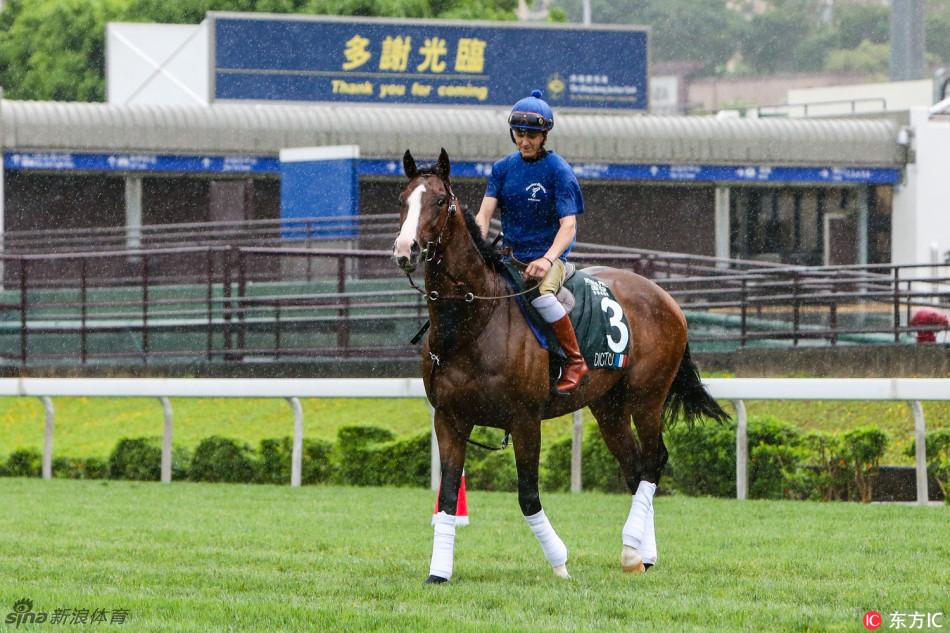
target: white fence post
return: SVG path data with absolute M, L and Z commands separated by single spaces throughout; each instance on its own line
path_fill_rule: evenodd
M 748 447 L 747 424 L 747 415 L 745 405 L 743 400 L 733 400 L 732 403 L 736 410 L 737 416 L 736 447 L 736 477 L 737 499 L 743 500 L 747 499 L 748 493 Z
M 43 404 L 45 412 L 44 446 L 42 462 L 42 478 L 49 481 L 52 477 L 52 463 L 53 441 L 55 418 L 55 413 L 53 404 L 50 398 L 45 395 L 39 398 Z
M 913 414 L 915 430 L 916 487 L 918 504 L 925 505 L 929 503 L 928 477 L 926 463 L 926 427 L 924 413 L 920 401 L 909 401 L 908 404 Z
M 291 487 L 300 487 L 302 482 L 302 463 L 303 441 L 303 413 L 301 403 L 297 397 L 291 397 L 286 399 L 293 410 L 294 418 L 294 430 L 292 446 L 291 467 Z
M 577 493 L 582 491 L 582 448 L 583 426 L 583 414 L 581 409 L 573 412 L 572 440 L 571 451 L 571 459 L 570 488 L 572 493 Z
M 159 398 L 163 411 L 164 422 L 162 451 L 161 460 L 161 483 L 170 483 L 172 479 L 172 446 L 173 424 L 173 411 L 169 399 L 163 396 Z

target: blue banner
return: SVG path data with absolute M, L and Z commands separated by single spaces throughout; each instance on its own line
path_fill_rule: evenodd
M 632 164 L 576 163 L 571 166 L 577 177 L 582 180 L 657 181 L 734 182 L 740 184 L 744 182 L 807 184 L 855 183 L 893 185 L 901 181 L 901 170 L 892 168 L 845 167 L 785 167 L 781 166 Z M 399 161 L 373 160 L 364 160 L 360 162 L 359 174 L 366 176 L 389 176 L 402 174 L 402 167 Z M 457 161 L 452 163 L 452 177 L 487 178 L 491 172 L 492 162 L 465 162 Z
M 436 21 L 373 20 L 270 16 L 259 17 L 209 13 L 215 100 L 339 102 L 509 106 L 539 87 L 553 107 L 642 110 L 648 107 L 647 72 L 647 31 L 634 27 L 575 27 L 497 23 L 471 23 Z
M 184 156 L 141 153 L 119 154 L 101 154 L 54 152 L 8 152 L 4 154 L 5 169 L 65 171 L 113 171 L 179 173 L 276 173 L 280 171 L 280 163 L 276 157 L 233 156 Z
M 572 168 L 579 179 L 586 180 L 648 181 L 682 181 L 740 183 L 748 182 L 804 184 L 871 184 L 892 185 L 901 182 L 901 170 L 893 168 L 868 167 L 715 165 L 574 163 Z M 247 173 L 278 174 L 281 170 L 279 158 L 246 156 L 187 156 L 144 154 L 100 154 L 45 152 L 6 152 L 4 156 L 4 168 L 14 170 L 183 173 Z M 360 159 L 357 166 L 358 176 L 402 176 L 402 160 Z M 453 177 L 487 178 L 491 170 L 492 162 L 457 161 L 452 163 Z

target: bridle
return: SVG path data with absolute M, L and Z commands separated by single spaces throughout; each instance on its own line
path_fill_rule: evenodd
M 441 295 L 437 290 L 427 291 L 417 285 L 409 272 L 405 272 L 410 285 L 415 290 L 426 297 L 427 301 L 462 301 L 466 303 L 472 303 L 476 300 L 490 301 L 511 298 L 527 294 L 535 290 L 540 285 L 541 280 L 536 284 L 522 291 L 501 295 L 480 296 L 470 292 L 457 295 Z M 449 205 L 437 236 L 435 240 L 427 240 L 425 246 L 420 253 L 422 260 L 428 266 L 437 266 L 443 259 L 435 260 L 442 245 L 444 234 L 449 218 L 458 211 L 458 199 L 452 190 L 450 185 L 443 181 L 449 196 Z M 460 282 L 454 282 L 459 286 L 464 285 Z M 452 279 L 451 275 L 444 273 Z
M 420 253 L 427 267 L 432 266 L 438 266 L 443 260 L 437 257 L 442 246 L 445 232 L 450 217 L 458 212 L 458 199 L 452 190 L 449 183 L 442 181 L 449 196 L 449 204 L 440 228 L 435 240 L 427 240 L 425 246 Z M 444 301 L 461 301 L 470 304 L 477 300 L 495 300 L 515 297 L 533 291 L 540 283 L 524 291 L 510 294 L 494 296 L 480 296 L 470 292 L 458 295 L 441 295 L 437 290 L 427 291 L 416 284 L 407 270 L 405 273 L 411 287 L 424 296 L 429 302 Z M 508 446 L 511 431 L 506 431 L 500 447 L 492 447 L 469 438 L 465 438 L 469 443 L 487 450 L 502 450 Z M 441 357 L 430 350 L 429 355 L 432 362 L 430 370 L 430 384 L 434 384 L 436 369 L 442 365 Z M 429 328 L 431 322 L 427 321 L 411 341 L 415 345 Z M 464 285 L 452 277 L 446 270 L 442 272 L 458 286 Z M 434 404 L 435 396 L 433 387 L 432 399 Z M 451 427 L 455 433 L 459 434 L 457 429 Z

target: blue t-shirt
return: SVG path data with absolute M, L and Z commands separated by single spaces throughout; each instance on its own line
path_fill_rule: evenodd
M 494 163 L 485 194 L 498 200 L 506 246 L 510 246 L 515 257 L 526 262 L 539 258 L 550 248 L 560 227 L 559 218 L 583 213 L 584 206 L 579 184 L 571 168 L 565 160 L 550 150 L 538 161 L 525 161 L 517 151 Z M 564 260 L 575 244 L 576 238 L 560 257 Z

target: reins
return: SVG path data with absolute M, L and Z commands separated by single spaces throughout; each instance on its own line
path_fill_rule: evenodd
M 492 301 L 517 297 L 531 293 L 540 286 L 542 279 L 532 286 L 521 291 L 507 294 L 482 296 L 470 292 L 459 295 L 450 295 L 442 296 L 437 290 L 428 291 L 418 286 L 412 278 L 410 272 L 405 272 L 411 287 L 424 296 L 429 301 L 463 301 L 467 303 L 472 303 L 476 300 Z M 458 206 L 458 200 L 450 186 L 448 186 L 450 198 L 450 203 L 438 235 L 435 241 L 427 241 L 426 246 L 422 251 L 424 262 L 428 265 L 434 261 L 437 254 L 437 249 L 441 246 L 444 233 L 450 216 L 457 212 Z
M 536 284 L 522 291 L 503 295 L 481 296 L 470 292 L 462 295 L 451 295 L 443 296 L 437 291 L 427 291 L 416 284 L 409 273 L 405 273 L 412 288 L 424 296 L 429 301 L 443 301 L 460 300 L 470 304 L 476 300 L 483 300 L 490 301 L 518 297 L 529 293 L 537 289 L 541 283 L 540 281 Z

